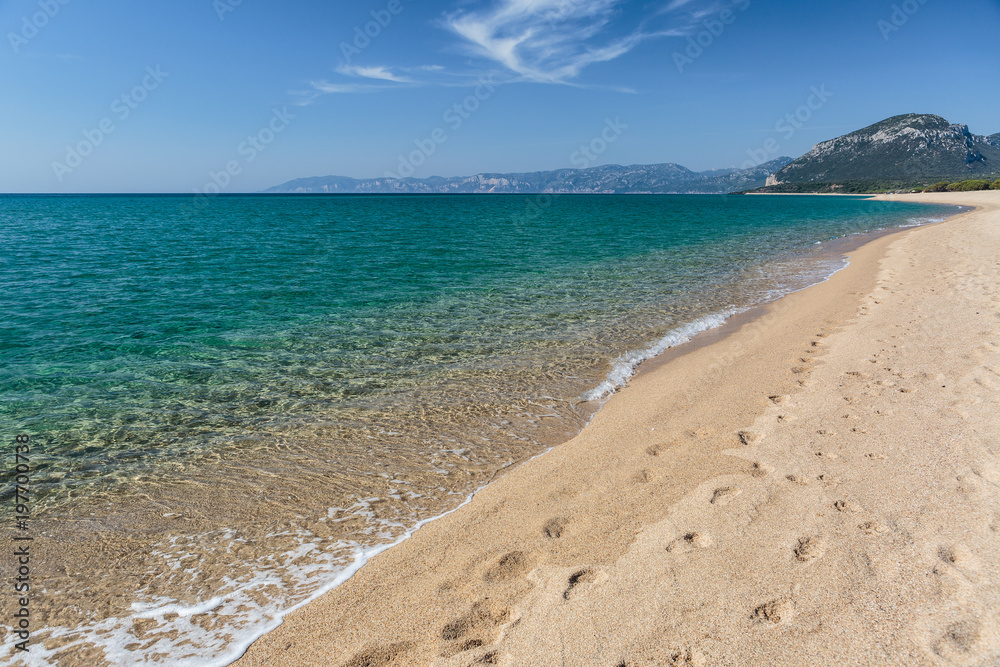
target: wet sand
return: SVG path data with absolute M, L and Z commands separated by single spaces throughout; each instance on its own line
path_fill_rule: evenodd
M 377 557 L 341 586 L 285 618 L 284 625 L 255 642 L 236 665 L 535 665 L 838 665 L 842 664 L 987 665 L 1000 660 L 1000 292 L 1000 191 L 890 197 L 893 199 L 976 205 L 978 210 L 938 224 L 881 237 L 850 253 L 852 265 L 826 282 L 783 298 L 732 332 L 637 375 L 576 438 L 506 474 L 459 510 L 422 528 L 411 539 Z

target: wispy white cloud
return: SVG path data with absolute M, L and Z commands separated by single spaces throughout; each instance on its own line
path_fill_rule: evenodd
M 336 73 L 347 78 L 339 81 L 326 79 L 309 81 L 307 90 L 289 91 L 297 99 L 296 104 L 303 106 L 310 104 L 323 95 L 334 94 L 365 94 L 430 85 L 446 87 L 466 87 L 477 85 L 483 74 L 480 70 L 451 71 L 440 65 L 428 65 L 392 68 L 381 66 L 364 66 L 343 64 L 335 68 Z M 363 83 L 357 79 L 368 79 Z
M 394 74 L 390 68 L 383 66 L 364 66 L 343 64 L 336 68 L 337 72 L 345 76 L 366 78 L 397 83 L 412 83 L 410 79 Z
M 325 79 L 315 80 L 308 82 L 308 90 L 290 91 L 297 99 L 296 104 L 302 106 L 310 104 L 321 96 L 331 94 L 356 94 L 375 93 L 398 87 L 398 84 L 414 85 L 416 82 L 409 78 L 394 73 L 391 68 L 383 66 L 366 66 L 342 64 L 336 68 L 336 73 L 351 79 L 367 79 L 367 82 L 347 81 L 336 82 Z
M 411 72 L 415 72 L 434 73 L 443 72 L 447 69 L 440 65 L 423 65 L 425 66 L 420 66 L 408 68 L 403 68 L 404 71 Z
M 662 0 L 662 4 L 647 6 L 645 16 L 623 11 L 628 0 L 465 0 L 462 8 L 446 15 L 437 23 L 459 39 L 458 49 L 474 58 L 458 70 L 440 65 L 406 66 L 363 65 L 343 63 L 334 70 L 345 80 L 321 80 L 309 82 L 309 90 L 298 92 L 304 105 L 325 94 L 371 93 L 407 87 L 432 85 L 449 87 L 476 85 L 485 70 L 503 83 L 518 81 L 583 86 L 580 76 L 588 66 L 618 59 L 649 39 L 686 36 L 706 12 L 716 11 L 721 3 L 731 3 L 739 0 Z M 589 86 L 618 92 L 635 93 L 630 87 Z
M 370 92 L 375 92 L 383 87 L 366 84 L 361 84 L 347 83 L 349 84 L 334 83 L 324 80 L 310 82 L 310 85 L 318 92 L 329 94 L 344 94 Z
M 625 55 L 646 39 L 680 33 L 674 30 L 648 31 L 641 25 L 622 31 L 621 26 L 611 26 L 620 15 L 621 0 L 500 0 L 489 10 L 457 12 L 448 16 L 443 20 L 446 27 L 461 38 L 471 53 L 499 64 L 523 80 L 548 83 L 569 83 L 574 81 L 586 67 L 596 63 L 611 61 Z
M 304 90 L 292 90 L 288 93 L 295 99 L 294 103 L 298 106 L 307 106 L 323 95 L 336 94 L 350 94 L 375 93 L 387 88 L 387 86 L 365 83 L 337 83 L 322 79 L 308 82 L 308 88 Z
M 670 15 L 672 23 L 684 34 L 688 34 L 689 30 L 701 21 L 704 17 L 717 14 L 724 9 L 733 9 L 745 10 L 752 0 L 670 0 L 656 14 L 663 15 Z
M 668 12 L 677 10 L 691 3 L 693 0 L 673 0 L 664 7 L 664 11 Z

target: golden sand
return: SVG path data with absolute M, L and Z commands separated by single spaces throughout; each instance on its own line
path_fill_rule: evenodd
M 375 558 L 347 583 L 286 618 L 284 625 L 256 642 L 236 665 L 628 666 L 656 665 L 1000 665 L 1000 192 L 903 195 L 904 200 L 972 204 L 979 210 L 939 224 L 885 236 L 851 253 L 851 266 L 820 285 L 784 298 L 730 335 L 642 371 L 576 438 L 508 473 L 458 511 L 422 528 L 407 542 Z

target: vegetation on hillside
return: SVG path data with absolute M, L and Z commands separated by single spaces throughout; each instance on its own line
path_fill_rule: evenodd
M 957 181 L 968 179 L 996 178 L 995 174 L 1000 167 L 1000 144 L 989 138 L 972 134 L 966 125 L 952 124 L 940 116 L 909 114 L 890 118 L 865 128 L 818 144 L 806 154 L 778 171 L 774 176 L 777 183 L 824 183 L 852 181 L 893 181 L 908 185 L 924 185 L 942 179 Z
M 971 179 L 952 183 L 945 181 L 939 182 L 925 189 L 929 192 L 944 192 L 949 191 L 956 192 L 973 191 L 995 189 L 1000 189 L 1000 179 L 992 183 L 988 180 L 976 179 Z
M 755 193 L 791 193 L 806 194 L 821 193 L 858 194 L 880 194 L 896 192 L 955 192 L 996 189 L 1000 191 L 1000 179 L 992 182 L 985 179 L 972 179 L 955 182 L 943 181 L 934 183 L 907 181 L 879 180 L 858 180 L 835 182 L 811 183 L 786 183 L 764 187 L 749 192 Z

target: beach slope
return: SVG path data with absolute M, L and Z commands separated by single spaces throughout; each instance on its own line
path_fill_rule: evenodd
M 237 665 L 442 665 L 602 665 L 987 665 L 1000 663 L 1000 286 L 1000 191 L 903 196 L 908 201 L 973 204 L 979 209 L 946 222 L 882 237 L 851 253 L 851 266 L 824 283 L 784 298 L 727 334 L 646 368 L 602 409 L 578 437 L 505 475 L 456 512 L 426 526 L 406 542 L 378 556 L 340 587 L 286 618 L 283 625 L 255 643 Z

